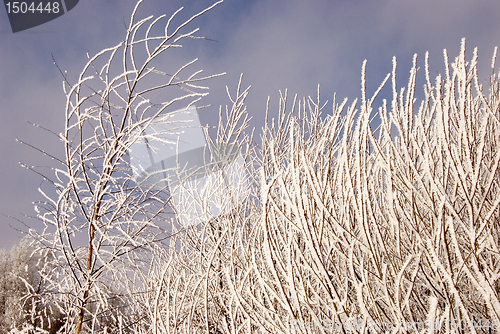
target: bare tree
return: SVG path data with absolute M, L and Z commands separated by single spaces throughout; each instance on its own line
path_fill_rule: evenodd
M 85 326 L 86 331 L 108 331 L 110 324 L 123 332 L 141 317 L 131 302 L 129 283 L 136 281 L 142 271 L 147 270 L 147 264 L 155 247 L 162 247 L 161 242 L 170 236 L 165 213 L 169 205 L 169 196 L 164 187 L 145 186 L 138 181 L 130 167 L 128 154 L 132 145 L 140 141 L 162 142 L 161 132 L 145 133 L 145 129 L 158 119 L 168 123 L 170 111 L 176 106 L 189 107 L 207 94 L 207 87 L 200 85 L 205 81 L 218 75 L 203 76 L 201 70 L 191 70 L 197 59 L 190 61 L 177 68 L 168 68 L 169 61 L 164 59 L 172 49 L 180 47 L 184 40 L 201 38 L 196 35 L 198 29 L 188 30 L 190 23 L 222 1 L 218 2 L 172 28 L 172 23 L 182 8 L 177 11 L 158 29 L 165 16 L 136 19 L 136 14 L 142 0 L 135 6 L 124 40 L 115 46 L 105 49 L 90 58 L 74 85 L 70 85 L 65 76 L 64 88 L 67 98 L 64 132 L 60 136 L 65 148 L 65 157 L 59 161 L 62 167 L 55 169 L 55 177 L 45 177 L 50 187 L 40 188 L 48 201 L 37 206 L 38 215 L 46 226 L 42 234 L 32 230 L 32 235 L 38 242 L 40 252 L 50 260 L 41 273 L 50 286 L 52 300 L 66 316 L 64 331 L 79 334 Z M 178 131 L 189 125 L 179 124 Z

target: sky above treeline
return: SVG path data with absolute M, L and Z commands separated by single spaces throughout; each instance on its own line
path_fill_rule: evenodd
M 468 60 L 474 47 L 479 47 L 479 74 L 485 83 L 491 74 L 491 59 L 495 46 L 500 46 L 500 0 L 341 0 L 226 0 L 191 24 L 201 29 L 198 35 L 208 38 L 191 42 L 171 57 L 190 59 L 199 58 L 197 66 L 207 74 L 226 72 L 225 76 L 209 81 L 210 95 L 201 104 L 212 105 L 199 113 L 201 123 L 216 126 L 219 105 L 228 103 L 225 86 L 235 91 L 240 73 L 244 74 L 243 87 L 252 86 L 247 101 L 248 110 L 253 119 L 252 126 L 262 127 L 268 96 L 270 97 L 270 116 L 276 115 L 280 90 L 288 89 L 289 96 L 315 96 L 319 83 L 322 101 L 331 100 L 335 92 L 338 100 L 360 98 L 361 63 L 367 58 L 368 94 L 374 91 L 392 67 L 392 56 L 398 59 L 398 85 L 405 86 L 415 52 L 419 55 L 420 78 L 424 77 L 423 69 L 425 51 L 429 52 L 431 75 L 444 72 L 443 49 L 447 49 L 451 61 L 459 54 L 461 38 L 466 37 Z M 30 227 L 41 228 L 40 223 L 30 217 L 35 215 L 32 203 L 42 198 L 37 190 L 42 181 L 40 176 L 21 167 L 19 162 L 41 167 L 47 174 L 56 163 L 36 150 L 16 142 L 17 138 L 57 157 L 63 157 L 63 144 L 55 136 L 30 124 L 35 123 L 59 134 L 63 129 L 66 98 L 62 88 L 63 79 L 53 59 L 73 84 L 87 61 L 87 53 L 92 56 L 104 48 L 118 44 L 124 38 L 135 0 L 82 0 L 74 9 L 59 18 L 37 27 L 13 34 L 9 25 L 6 10 L 0 10 L 0 248 L 9 248 L 20 240 L 23 231 Z M 179 19 L 186 18 L 211 5 L 214 1 L 198 0 L 144 0 L 136 17 L 168 15 L 183 6 Z M 324 111 L 331 110 L 331 101 Z

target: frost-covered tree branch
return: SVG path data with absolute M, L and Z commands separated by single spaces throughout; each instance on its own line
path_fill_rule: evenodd
M 165 227 L 168 221 L 169 198 L 164 190 L 157 187 L 144 187 L 138 183 L 131 169 L 128 154 L 133 143 L 161 139 L 161 133 L 157 132 L 145 134 L 145 129 L 159 119 L 167 123 L 172 106 L 189 107 L 209 93 L 203 82 L 218 75 L 204 76 L 200 70 L 191 70 L 196 60 L 188 61 L 177 69 L 168 69 L 168 54 L 186 39 L 197 38 L 198 29 L 186 30 L 195 19 L 215 6 L 218 2 L 173 28 L 171 23 L 181 10 L 176 12 L 165 22 L 165 15 L 156 18 L 152 16 L 139 20 L 135 17 L 142 0 L 134 8 L 124 40 L 115 46 L 101 51 L 89 59 L 74 86 L 65 81 L 64 88 L 67 98 L 64 133 L 59 134 L 65 149 L 65 157 L 60 168 L 55 169 L 55 178 L 50 178 L 53 189 L 40 189 L 48 201 L 36 209 L 46 227 L 43 233 L 32 232 L 44 255 L 53 257 L 52 265 L 43 271 L 44 278 L 49 282 L 54 301 L 66 316 L 64 332 L 102 331 L 107 322 L 127 326 L 133 323 L 135 317 L 140 317 L 131 303 L 131 290 L 123 283 L 134 279 L 142 271 L 147 270 L 147 263 L 155 247 L 162 247 L 162 242 L 171 236 Z M 178 124 L 177 132 L 190 124 Z M 162 22 L 164 29 L 160 29 L 161 34 L 155 34 Z M 113 310 L 113 304 L 119 305 Z

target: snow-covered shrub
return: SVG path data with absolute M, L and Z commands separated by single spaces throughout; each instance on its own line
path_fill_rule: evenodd
M 242 207 L 177 236 L 178 249 L 154 265 L 150 275 L 151 295 L 144 303 L 153 332 L 199 333 L 270 333 L 397 332 L 495 332 L 500 320 L 499 286 L 500 270 L 499 236 L 500 212 L 500 101 L 498 75 L 492 74 L 487 93 L 480 84 L 477 74 L 477 51 L 469 64 L 465 59 L 465 44 L 463 40 L 461 53 L 450 66 L 445 52 L 446 73 L 431 82 L 427 56 L 425 60 L 425 99 L 416 107 L 415 86 L 417 71 L 416 56 L 407 88 L 398 90 L 396 83 L 396 63 L 381 87 L 392 77 L 393 98 L 389 108 L 385 100 L 375 114 L 373 102 L 379 91 L 369 98 L 365 89 L 365 63 L 362 72 L 362 97 L 349 105 L 346 100 L 339 104 L 334 101 L 332 115 L 324 115 L 319 93 L 317 99 L 294 100 L 291 109 L 287 109 L 287 95 L 281 97 L 279 119 L 265 124 L 260 143 L 247 157 L 248 173 L 254 177 L 253 190 Z M 375 118 L 380 124 L 372 129 Z M 234 110 L 239 115 L 243 106 Z
M 250 200 L 251 192 L 248 192 L 244 201 L 229 211 L 201 224 L 173 231 L 170 241 L 170 248 L 166 251 L 158 251 L 153 257 L 150 270 L 144 277 L 148 293 L 135 295 L 135 304 L 139 306 L 144 317 L 139 328 L 145 333 L 221 333 L 230 332 L 229 326 L 244 321 L 240 314 L 237 319 L 231 319 L 233 303 L 235 297 L 225 281 L 224 273 L 232 256 L 240 257 L 238 245 L 250 236 L 251 226 L 249 216 L 258 213 L 256 203 Z M 252 136 L 244 133 L 249 121 L 244 103 L 248 90 L 241 90 L 241 78 L 235 96 L 231 97 L 232 105 L 223 117 L 221 112 L 217 136 L 215 140 L 216 145 L 234 144 L 240 148 L 250 176 L 254 173 L 248 168 L 256 158 L 255 148 L 251 146 Z M 229 198 L 240 198 L 241 194 L 234 195 L 230 192 L 233 187 L 229 186 L 221 193 Z M 255 180 L 248 179 L 248 187 L 257 187 Z M 238 261 L 245 266 L 249 263 Z
M 43 297 L 47 292 L 46 287 L 39 271 L 44 265 L 45 259 L 34 253 L 35 249 L 29 239 L 25 237 L 19 244 L 14 246 L 9 252 L 3 251 L 0 252 L 0 332 L 6 333 L 11 329 L 15 330 L 27 327 L 38 330 L 53 329 L 55 333 L 60 322 L 59 313 L 49 305 L 43 303 Z
M 24 309 L 22 302 L 22 297 L 27 294 L 27 289 L 22 279 L 28 279 L 29 272 L 26 269 L 30 263 L 31 251 L 26 242 L 24 242 L 12 248 L 9 252 L 1 251 L 0 256 L 0 331 L 6 332 L 12 327 L 21 325 L 25 320 L 26 315 L 19 311 Z

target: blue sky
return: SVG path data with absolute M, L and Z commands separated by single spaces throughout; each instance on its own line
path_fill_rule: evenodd
M 201 122 L 216 126 L 218 105 L 228 103 L 224 86 L 235 89 L 240 73 L 244 73 L 244 86 L 252 85 L 247 101 L 249 112 L 254 119 L 252 125 L 262 127 L 267 97 L 271 96 L 271 108 L 275 113 L 280 90 L 289 89 L 289 94 L 302 96 L 315 95 L 317 84 L 321 85 L 322 99 L 331 101 L 335 91 L 338 99 L 347 97 L 351 100 L 360 96 L 360 73 L 363 60 L 367 59 L 368 90 L 372 92 L 391 69 L 393 55 L 398 58 L 398 83 L 405 86 L 414 53 L 419 54 L 419 66 L 423 68 L 424 53 L 429 50 L 432 75 L 443 72 L 443 49 L 447 49 L 451 60 L 458 54 L 461 38 L 466 37 L 469 59 L 474 47 L 478 47 L 480 60 L 479 70 L 483 81 L 488 79 L 493 48 L 500 45 L 500 2 L 496 0 L 284 0 L 226 0 L 192 24 L 201 28 L 200 34 L 215 41 L 203 40 L 190 43 L 172 57 L 188 60 L 199 57 L 198 66 L 208 73 L 228 72 L 226 76 L 213 80 L 210 84 L 210 95 L 203 104 L 213 104 L 200 114 Z M 37 190 L 42 178 L 20 167 L 19 161 L 31 165 L 52 167 L 54 163 L 37 151 L 16 142 L 18 138 L 57 156 L 62 156 L 62 143 L 48 133 L 32 126 L 27 122 L 36 123 L 58 133 L 63 129 L 65 97 L 62 88 L 62 78 L 52 59 L 52 54 L 61 69 L 67 71 L 70 80 L 78 76 L 86 61 L 86 52 L 92 55 L 104 48 L 121 42 L 135 0 L 82 0 L 73 10 L 55 20 L 29 30 L 12 34 L 4 8 L 0 9 L 0 158 L 0 248 L 9 248 L 20 239 L 20 233 L 14 229 L 26 230 L 25 226 L 8 216 L 22 220 L 30 226 L 39 226 L 34 220 L 24 217 L 34 215 L 32 202 L 42 199 Z M 185 7 L 181 16 L 188 17 L 213 3 L 205 0 L 145 0 L 137 17 L 172 13 L 181 6 Z

